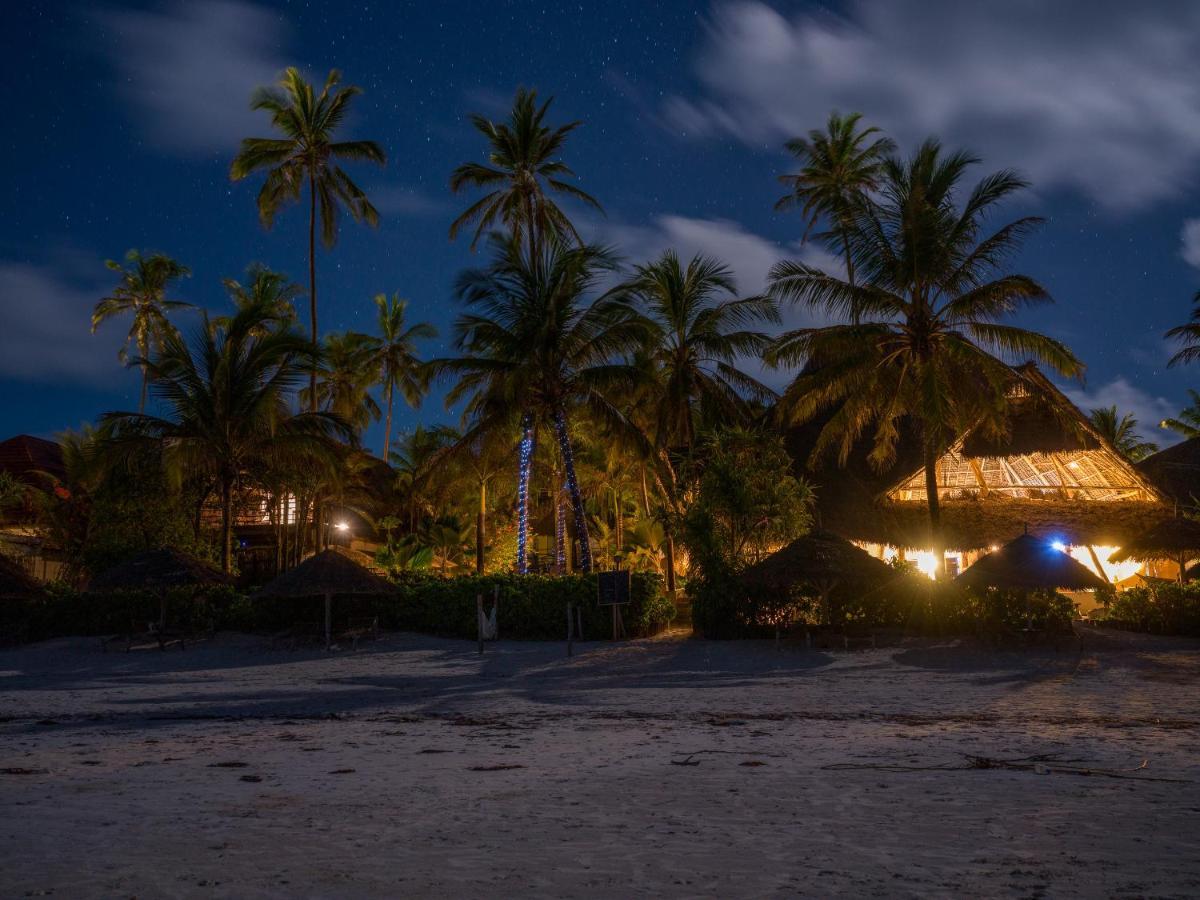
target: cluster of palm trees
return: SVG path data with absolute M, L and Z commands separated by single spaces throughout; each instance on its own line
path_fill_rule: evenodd
M 512 566 L 531 569 L 530 536 L 538 509 L 550 510 L 555 532 L 553 568 L 593 568 L 597 553 L 630 555 L 675 577 L 675 529 L 694 484 L 702 435 L 717 425 L 787 426 L 818 417 L 822 425 L 814 454 L 846 456 L 864 440 L 879 467 L 893 459 L 902 426 L 918 430 L 930 481 L 937 457 L 965 427 L 1004 428 L 1012 357 L 1033 358 L 1072 378 L 1084 367 L 1063 343 L 1003 321 L 1025 306 L 1050 301 L 1042 285 L 1005 267 L 1010 254 L 1039 222 L 1034 216 L 993 223 L 996 210 L 1026 183 L 1007 170 L 966 183 L 976 158 L 928 140 L 909 158 L 856 115 L 832 115 L 824 129 L 787 143 L 799 169 L 784 177 L 779 209 L 800 211 L 806 240 L 822 240 L 841 262 L 834 272 L 793 260 L 776 265 L 763 295 L 740 296 L 728 266 L 708 256 L 682 260 L 673 252 L 627 270 L 611 250 L 587 241 L 571 218 L 572 207 L 600 209 L 564 160 L 576 122 L 553 126 L 550 101 L 522 88 L 505 122 L 472 116 L 487 156 L 453 170 L 451 190 L 478 194 L 450 227 L 450 238 L 471 229 L 473 246 L 486 245 L 487 261 L 463 272 L 455 285 L 462 310 L 453 326 L 454 353 L 424 361 L 418 343 L 435 335 L 429 324 L 410 322 L 405 300 L 378 295 L 376 333 L 318 334 L 315 234 L 319 218 L 324 245 L 334 244 L 341 212 L 373 226 L 379 215 L 340 164 L 386 161 L 377 143 L 336 139 L 356 91 L 332 72 L 319 93 L 291 68 L 277 87 L 258 91 L 252 105 L 269 113 L 276 136 L 246 139 L 229 172 L 234 180 L 264 172 L 257 208 L 267 228 L 284 205 L 308 197 L 308 291 L 266 268 L 252 268 L 245 284 L 226 282 L 236 312 L 205 321 L 189 344 L 169 322 L 174 284 L 187 270 L 167 257 L 131 255 L 116 291 L 98 305 L 94 325 L 124 312 L 134 314 L 130 340 L 145 382 L 139 412 L 105 416 L 104 427 L 114 445 L 158 442 L 170 470 L 205 473 L 222 505 L 222 556 L 229 567 L 233 497 L 241 489 L 267 490 L 287 522 L 286 497 L 301 497 L 302 517 L 348 486 L 344 451 L 372 421 L 385 418 L 383 456 L 396 466 L 394 508 L 382 512 L 395 558 L 412 558 L 392 535 L 436 534 L 448 566 L 485 568 L 488 553 L 503 557 L 487 526 L 494 513 L 515 538 Z M 416 429 L 392 447 L 394 395 L 416 407 L 435 380 L 447 386 L 447 406 L 462 410 L 460 428 Z M 772 334 L 787 303 L 820 309 L 833 324 Z M 781 397 L 748 372 L 759 361 L 796 372 Z M 309 297 L 309 337 L 298 334 L 294 302 Z M 933 547 L 940 546 L 937 490 L 928 492 Z M 145 387 L 157 393 L 164 414 L 145 414 Z

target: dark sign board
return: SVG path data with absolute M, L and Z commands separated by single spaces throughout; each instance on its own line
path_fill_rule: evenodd
M 608 606 L 626 604 L 630 602 L 630 571 L 605 571 L 598 573 L 599 606 Z

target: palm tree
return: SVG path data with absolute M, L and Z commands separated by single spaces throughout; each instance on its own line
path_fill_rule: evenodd
M 1154 443 L 1144 440 L 1137 430 L 1138 423 L 1132 414 L 1118 415 L 1117 406 L 1095 408 L 1090 411 L 1089 417 L 1092 424 L 1101 435 L 1123 456 L 1131 462 L 1137 462 L 1158 451 L 1158 446 Z
M 1160 427 L 1172 430 L 1188 439 L 1200 437 L 1200 392 L 1189 389 L 1188 392 L 1191 402 L 1189 406 L 1181 411 L 1177 417 L 1165 419 L 1160 423 Z
M 311 388 L 305 388 L 300 393 L 302 401 L 313 407 L 333 413 L 351 426 L 357 436 L 373 421 L 378 421 L 382 412 L 369 391 L 376 381 L 373 363 L 374 345 L 370 336 L 354 332 L 328 334 L 316 371 L 317 377 L 315 399 L 310 393 Z
M 1173 340 L 1183 345 L 1179 351 L 1174 354 L 1168 363 L 1169 367 L 1181 364 L 1191 363 L 1200 359 L 1200 290 L 1193 296 L 1193 308 L 1189 321 L 1185 324 L 1171 328 L 1163 335 L 1168 339 Z
M 455 430 L 447 426 L 417 426 L 411 430 L 400 434 L 397 448 L 391 451 L 388 462 L 396 472 L 395 486 L 406 515 L 409 534 L 417 530 L 422 516 L 432 514 L 437 506 L 435 477 L 450 448 L 460 438 Z
M 376 227 L 379 214 L 363 192 L 338 164 L 338 160 L 367 161 L 385 165 L 386 155 L 374 141 L 334 141 L 334 136 L 346 118 L 351 99 L 362 91 L 354 86 L 338 87 L 342 75 L 332 69 L 319 96 L 295 67 L 289 67 L 276 88 L 259 88 L 252 97 L 251 109 L 267 111 L 281 138 L 244 138 L 229 171 L 231 180 L 237 181 L 263 169 L 268 173 L 256 200 L 263 227 L 270 228 L 278 211 L 289 202 L 298 201 L 306 184 L 309 192 L 309 287 L 311 339 L 315 345 L 318 340 L 315 240 L 316 222 L 319 208 L 323 245 L 332 248 L 337 238 L 339 213 L 344 209 L 355 219 Z M 316 403 L 316 373 L 310 375 L 310 402 Z
M 835 111 L 830 115 L 825 131 L 811 130 L 807 137 L 798 137 L 786 142 L 786 148 L 802 166 L 797 174 L 780 176 L 780 181 L 790 189 L 774 206 L 779 211 L 799 208 L 806 225 L 803 240 L 807 240 L 817 222 L 823 218 L 829 222 L 830 230 L 823 235 L 836 244 L 845 261 L 848 283 L 855 284 L 855 269 L 850 240 L 851 223 L 855 210 L 867 195 L 879 187 L 884 161 L 895 149 L 895 144 L 875 127 L 859 129 L 860 113 L 844 116 Z
M 486 560 L 487 517 L 489 509 L 489 491 L 503 476 L 511 464 L 516 442 L 512 432 L 499 429 L 475 429 L 467 434 L 458 436 L 447 453 L 447 459 L 455 465 L 454 479 L 471 483 L 477 496 L 475 534 L 476 574 L 484 574 Z
M 136 450 L 149 444 L 160 448 L 165 469 L 172 480 L 202 474 L 213 479 L 220 494 L 222 525 L 221 559 L 225 573 L 232 570 L 233 495 L 236 487 L 253 480 L 257 471 L 286 459 L 305 462 L 310 470 L 336 457 L 337 440 L 350 434 L 347 425 L 335 416 L 325 413 L 292 414 L 289 405 L 292 395 L 315 362 L 312 343 L 291 330 L 263 330 L 263 311 L 251 309 L 237 313 L 226 327 L 213 326 L 206 318 L 190 346 L 177 332 L 166 336 L 160 351 L 137 363 L 146 367 L 155 392 L 168 411 L 163 417 L 123 412 L 108 413 L 100 418 L 106 444 L 112 450 Z
M 407 326 L 406 319 L 407 301 L 394 294 L 390 298 L 381 293 L 374 298 L 378 313 L 378 336 L 370 336 L 368 344 L 372 367 L 384 389 L 386 416 L 382 459 L 388 460 L 391 436 L 394 393 L 397 387 L 412 409 L 418 407 L 428 387 L 428 369 L 417 355 L 416 340 L 437 337 L 436 327 L 424 321 Z
M 121 273 L 120 281 L 109 296 L 102 298 L 93 309 L 91 329 L 93 334 L 105 320 L 127 314 L 132 315 L 132 323 L 124 345 L 117 356 L 123 364 L 128 363 L 130 345 L 135 349 L 137 358 L 145 359 L 152 349 L 160 349 L 167 336 L 176 331 L 168 317 L 169 311 L 195 307 L 188 303 L 167 298 L 167 293 L 175 281 L 190 274 L 189 269 L 170 257 L 156 253 L 145 256 L 134 248 L 126 254 L 125 265 L 112 260 L 106 262 L 108 269 Z M 144 412 L 148 383 L 148 369 L 143 363 L 141 391 L 138 412 Z
M 571 502 L 582 570 L 591 571 L 591 556 L 581 492 L 577 481 L 568 421 L 572 408 L 585 408 L 592 420 L 613 429 L 630 429 L 629 423 L 609 398 L 618 390 L 629 391 L 636 379 L 636 369 L 620 360 L 645 338 L 649 324 L 637 313 L 622 290 L 610 290 L 587 302 L 603 277 L 615 271 L 616 259 L 606 250 L 588 245 L 573 247 L 554 235 L 548 235 L 533 256 L 517 236 L 495 239 L 492 265 L 464 273 L 458 284 L 459 297 L 471 308 L 456 321 L 455 335 L 462 357 L 435 362 L 438 372 L 458 376 L 446 398 L 449 406 L 468 396 L 467 413 L 477 430 L 512 427 L 514 417 L 520 415 L 518 503 L 518 571 L 527 571 L 526 553 L 529 470 L 538 431 L 551 426 L 557 440 Z
M 253 264 L 247 268 L 247 279 L 245 285 L 232 278 L 221 281 L 238 312 L 255 307 L 263 313 L 264 327 L 268 329 L 280 328 L 289 329 L 297 323 L 295 301 L 304 294 L 303 287 L 292 281 L 282 273 L 274 271 L 260 264 Z M 232 320 L 231 316 L 215 317 L 211 320 L 220 327 L 227 327 Z
M 539 240 L 545 235 L 554 234 L 582 245 L 582 240 L 565 214 L 548 194 L 552 192 L 576 199 L 597 210 L 601 207 L 594 198 L 568 181 L 576 177 L 574 172 L 558 157 L 570 133 L 581 124 L 578 120 L 553 129 L 544 122 L 553 98 L 538 106 L 536 91 L 521 88 L 517 91 L 508 123 L 497 123 L 477 114 L 470 116 L 473 126 L 488 139 L 488 163 L 468 162 L 455 169 L 451 176 L 450 187 L 456 193 L 468 188 L 481 188 L 488 192 L 459 216 L 450 226 L 450 238 L 454 239 L 462 228 L 475 224 L 471 248 L 475 249 L 482 235 L 498 223 L 505 225 L 516 240 L 526 240 L 529 255 L 537 257 Z
M 976 158 L 964 153 L 945 154 L 937 141 L 930 139 L 907 161 L 889 157 L 882 170 L 880 203 L 860 204 L 848 224 L 848 242 L 863 279 L 858 284 L 796 261 L 777 264 L 770 275 L 773 294 L 847 317 L 851 323 L 796 330 L 780 336 L 766 356 L 769 363 L 807 364 L 783 397 L 781 413 L 799 422 L 829 411 L 812 453 L 817 457 L 837 446 L 842 465 L 861 436 L 871 434 L 870 461 L 881 469 L 893 460 L 902 420 L 908 418 L 920 427 L 931 535 L 935 557 L 941 560 L 942 542 L 935 462 L 956 435 L 975 425 L 997 433 L 1002 430 L 1014 371 L 997 356 L 1029 356 L 1070 377 L 1081 376 L 1084 367 L 1065 345 L 1047 336 L 998 321 L 1024 306 L 1051 300 L 1042 286 L 1028 276 L 1004 273 L 1003 263 L 1040 220 L 1027 216 L 988 230 L 987 214 L 1027 184 L 1010 170 L 984 177 L 960 203 L 963 177 Z
M 764 403 L 775 398 L 775 392 L 737 367 L 741 358 L 758 358 L 771 341 L 765 333 L 749 329 L 760 322 L 779 323 L 778 303 L 770 297 L 757 296 L 738 299 L 731 269 L 711 257 L 696 255 L 684 268 L 674 251 L 668 250 L 656 262 L 638 267 L 627 289 L 641 302 L 656 330 L 648 345 L 649 355 L 658 371 L 657 423 L 654 432 L 656 446 L 692 448 L 698 430 L 706 425 L 744 421 L 748 414 L 747 398 Z

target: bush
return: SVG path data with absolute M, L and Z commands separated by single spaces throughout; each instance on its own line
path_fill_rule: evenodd
M 583 610 L 584 636 L 595 640 L 611 633 L 611 610 L 597 606 L 597 575 L 544 576 L 490 575 L 447 579 L 411 573 L 398 581 L 396 597 L 347 597 L 334 600 L 335 625 L 342 626 L 349 618 L 378 617 L 381 627 L 467 638 L 476 637 L 476 594 L 483 594 L 489 610 L 495 585 L 500 587 L 498 623 L 502 639 L 565 639 L 565 608 L 569 600 Z M 45 602 L 1 604 L 0 640 L 38 640 L 61 635 L 98 635 L 123 632 L 132 624 L 140 628 L 159 619 L 159 598 L 148 592 L 122 592 L 105 595 L 84 594 L 69 588 L 51 585 Z M 189 591 L 171 591 L 167 598 L 168 627 L 194 630 L 278 631 L 303 622 L 323 622 L 323 601 L 319 598 L 254 598 L 223 588 L 195 596 Z M 626 630 L 631 637 L 651 635 L 666 626 L 674 614 L 674 607 L 664 594 L 661 576 L 651 573 L 631 573 L 631 603 L 621 610 Z
M 1151 586 L 1137 587 L 1118 593 L 1103 610 L 1092 614 L 1093 618 L 1104 623 L 1132 630 L 1159 634 L 1190 635 L 1200 636 L 1200 584 L 1191 583 L 1183 585 L 1173 583 Z

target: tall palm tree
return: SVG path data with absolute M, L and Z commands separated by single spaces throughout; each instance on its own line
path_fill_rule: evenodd
M 592 569 L 582 497 L 576 475 L 568 421 L 573 408 L 585 408 L 592 419 L 610 428 L 629 429 L 629 423 L 609 398 L 617 391 L 628 391 L 636 379 L 636 369 L 621 360 L 645 337 L 649 324 L 637 313 L 623 291 L 615 289 L 586 300 L 615 269 L 616 261 L 609 251 L 589 245 L 574 247 L 549 234 L 532 256 L 517 236 L 495 239 L 492 265 L 464 273 L 458 284 L 459 297 L 470 307 L 455 323 L 456 344 L 463 356 L 435 362 L 438 372 L 458 376 L 447 396 L 449 406 L 468 396 L 467 413 L 477 430 L 511 426 L 514 416 L 520 415 L 518 503 L 518 571 L 527 571 L 526 553 L 529 469 L 538 432 L 549 426 L 557 439 L 571 502 L 582 570 Z
M 1158 451 L 1157 444 L 1144 440 L 1137 430 L 1138 422 L 1132 414 L 1118 415 L 1117 406 L 1113 406 L 1090 409 L 1089 417 L 1092 424 L 1122 456 L 1132 462 L 1137 462 Z
M 129 361 L 129 348 L 133 347 L 138 358 L 145 359 L 152 349 L 159 349 L 168 335 L 176 332 L 167 315 L 174 310 L 193 308 L 191 304 L 168 298 L 167 294 L 177 280 L 190 274 L 189 269 L 165 254 L 144 255 L 135 248 L 127 252 L 124 265 L 114 260 L 106 261 L 107 268 L 121 274 L 120 280 L 110 295 L 99 300 L 93 311 L 91 329 L 93 334 L 108 319 L 129 314 L 133 319 L 124 345 L 117 356 L 124 365 Z M 138 411 L 144 412 L 148 383 L 148 368 L 141 364 L 142 380 Z
M 1160 427 L 1172 430 L 1188 439 L 1200 437 L 1200 392 L 1189 389 L 1188 392 L 1191 402 L 1189 406 L 1181 411 L 1178 416 L 1165 419 L 1160 423 Z
M 837 246 L 845 261 L 848 283 L 855 284 L 855 266 L 851 249 L 850 234 L 854 212 L 867 195 L 879 187 L 885 160 L 895 149 L 895 144 L 875 127 L 858 128 L 862 117 L 858 112 L 844 116 L 835 111 L 830 115 L 825 131 L 811 130 L 806 137 L 798 137 L 786 142 L 786 148 L 801 165 L 799 173 L 780 176 L 780 181 L 788 187 L 788 193 L 777 201 L 775 208 L 780 211 L 798 208 L 805 222 L 804 241 L 822 218 L 828 222 L 829 230 L 823 235 Z
M 377 309 L 378 336 L 370 336 L 368 342 L 372 367 L 384 389 L 384 404 L 386 412 L 384 440 L 382 458 L 388 460 L 392 423 L 394 393 L 398 389 L 411 408 L 417 408 L 428 388 L 429 378 L 428 370 L 417 354 L 416 341 L 437 337 L 437 329 L 426 321 L 409 325 L 406 321 L 407 301 L 394 294 L 390 298 L 381 293 L 374 298 Z
M 451 176 L 450 187 L 456 193 L 469 188 L 485 189 L 487 193 L 464 211 L 450 226 L 450 238 L 454 239 L 461 229 L 475 225 L 471 247 L 473 251 L 484 234 L 497 224 L 503 224 L 516 239 L 525 241 L 530 255 L 537 256 L 539 242 L 544 235 L 555 234 L 580 245 L 582 241 L 575 228 L 550 195 L 556 193 L 579 200 L 597 210 L 601 209 L 597 200 L 570 182 L 576 175 L 559 157 L 568 135 L 582 123 L 576 121 L 554 128 L 544 123 L 553 98 L 538 106 L 536 91 L 519 88 L 516 94 L 508 122 L 494 122 L 478 114 L 470 115 L 471 123 L 488 141 L 488 163 L 468 162 L 455 169 Z
M 213 478 L 220 495 L 222 526 L 221 556 L 224 572 L 232 570 L 233 496 L 237 486 L 253 481 L 257 471 L 285 458 L 305 461 L 310 469 L 337 457 L 337 439 L 347 437 L 350 429 L 336 416 L 325 413 L 291 413 L 292 395 L 316 360 L 312 343 L 291 330 L 263 330 L 264 316 L 260 310 L 250 309 L 237 313 L 225 329 L 205 320 L 190 345 L 177 332 L 166 336 L 161 351 L 137 363 L 146 365 L 154 390 L 168 412 L 162 417 L 122 412 L 106 413 L 100 421 L 109 448 L 134 450 L 152 443 L 160 449 L 167 474 L 174 479 L 200 474 Z
M 338 164 L 340 160 L 373 162 L 383 166 L 387 159 L 381 147 L 373 141 L 334 141 L 335 134 L 346 118 L 351 99 L 362 91 L 354 86 L 339 87 L 341 73 L 332 69 L 319 96 L 295 67 L 289 67 L 277 87 L 257 89 L 252 98 L 251 109 L 268 111 L 272 124 L 282 138 L 244 138 L 239 152 L 231 164 L 230 177 L 235 182 L 263 169 L 267 175 L 256 202 L 263 227 L 270 228 L 278 211 L 289 202 L 299 201 L 306 184 L 309 196 L 309 275 L 310 331 L 313 344 L 319 340 L 315 252 L 315 233 L 319 207 L 323 245 L 329 249 L 337 240 L 339 214 L 344 209 L 356 220 L 376 227 L 379 214 L 364 193 Z M 310 375 L 311 403 L 316 401 L 315 372 Z
M 450 449 L 460 437 L 452 427 L 439 425 L 428 427 L 418 425 L 411 430 L 400 434 L 397 448 L 391 451 L 388 462 L 396 472 L 395 486 L 406 515 L 409 534 L 417 530 L 422 516 L 434 514 L 437 504 L 436 476 Z
M 774 391 L 739 368 L 741 358 L 758 358 L 771 341 L 767 334 L 752 329 L 756 324 L 780 322 L 777 302 L 771 297 L 756 296 L 738 299 L 731 269 L 714 259 L 697 254 L 684 268 L 675 252 L 668 250 L 655 262 L 637 267 L 627 290 L 640 301 L 656 329 L 648 345 L 649 355 L 658 370 L 656 382 L 659 386 L 654 442 L 660 447 L 692 447 L 698 430 L 705 425 L 744 421 L 748 412 L 747 399 L 764 402 L 774 399 Z
M 469 483 L 477 494 L 475 538 L 476 574 L 484 574 L 486 559 L 487 519 L 489 509 L 489 492 L 510 468 L 517 441 L 511 431 L 499 429 L 475 429 L 465 435 L 458 435 L 447 453 L 447 459 L 455 465 L 454 480 Z
M 376 381 L 373 363 L 374 346 L 370 336 L 354 332 L 329 334 L 325 340 L 321 357 L 315 371 L 317 376 L 315 400 L 308 387 L 300 392 L 302 402 L 334 414 L 351 426 L 357 436 L 373 421 L 379 421 L 381 410 L 369 391 Z
M 931 138 L 907 162 L 890 157 L 882 169 L 879 203 L 860 204 L 849 223 L 849 245 L 862 277 L 859 284 L 799 262 L 779 262 L 770 274 L 773 294 L 845 317 L 850 323 L 795 330 L 781 336 L 767 354 L 768 363 L 807 364 L 783 397 L 781 413 L 799 422 L 829 412 L 813 451 L 818 456 L 836 447 L 843 465 L 860 436 L 871 435 L 870 461 L 881 469 L 894 459 L 901 421 L 908 418 L 920 428 L 931 536 L 936 559 L 943 550 L 936 471 L 937 459 L 957 434 L 975 425 L 997 433 L 1003 429 L 1013 372 L 999 357 L 1029 356 L 1068 376 L 1081 376 L 1084 367 L 1066 346 L 1050 337 L 998 321 L 1024 306 L 1051 300 L 1042 286 L 1028 276 L 1004 272 L 1004 262 L 1040 220 L 1025 216 L 991 230 L 986 217 L 1027 183 L 1009 170 L 987 176 L 966 193 L 962 181 L 975 158 L 963 152 L 948 154 Z
M 276 328 L 292 328 L 297 322 L 295 301 L 305 293 L 302 286 L 292 281 L 282 273 L 274 271 L 260 264 L 253 264 L 247 268 L 247 278 L 245 284 L 231 278 L 221 281 L 238 312 L 255 307 L 264 313 L 264 327 L 269 329 Z M 220 327 L 227 327 L 233 316 L 222 317 L 214 317 L 212 321 Z

